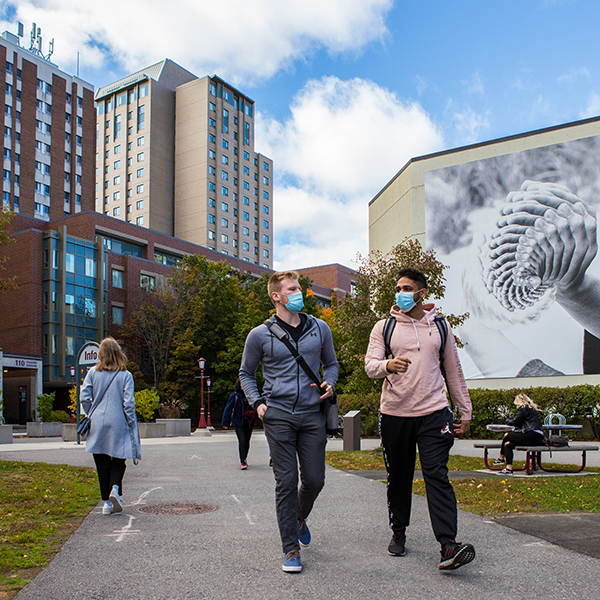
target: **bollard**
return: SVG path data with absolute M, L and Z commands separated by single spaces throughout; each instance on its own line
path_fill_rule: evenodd
M 361 445 L 360 434 L 361 425 L 360 424 L 360 410 L 349 411 L 343 418 L 344 419 L 343 436 L 343 451 L 355 451 L 360 450 Z

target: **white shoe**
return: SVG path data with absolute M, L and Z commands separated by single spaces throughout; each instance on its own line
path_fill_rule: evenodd
M 112 501 L 106 500 L 108 501 L 104 501 L 102 509 L 102 514 L 105 515 L 109 515 L 113 513 L 113 506 L 111 502 Z
M 109 500 L 112 504 L 113 511 L 116 513 L 122 512 L 123 508 L 122 500 L 119 494 L 117 485 L 114 485 L 111 491 L 109 496 Z

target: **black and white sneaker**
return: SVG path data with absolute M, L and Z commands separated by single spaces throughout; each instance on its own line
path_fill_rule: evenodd
M 443 546 L 441 552 L 441 559 L 439 567 L 440 570 L 453 570 L 458 568 L 473 561 L 475 557 L 475 548 L 470 544 L 462 544 L 451 541 Z
M 404 534 L 398 533 L 394 533 L 388 547 L 388 554 L 392 556 L 404 556 L 406 553 L 405 546 L 406 538 Z
M 506 463 L 506 459 L 504 458 L 498 458 L 493 462 L 493 466 L 496 466 L 503 465 Z

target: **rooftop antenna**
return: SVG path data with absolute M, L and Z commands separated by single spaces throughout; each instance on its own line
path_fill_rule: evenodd
M 52 56 L 54 49 L 54 38 L 52 38 L 52 40 L 49 44 L 49 53 L 45 58 L 48 60 L 50 60 L 51 55 Z
M 21 38 L 24 36 L 24 28 L 23 23 L 19 22 L 18 23 L 18 37 Z
M 30 36 L 30 46 L 29 50 L 32 52 L 35 52 L 36 34 L 36 25 L 35 21 L 32 25 L 32 28 Z

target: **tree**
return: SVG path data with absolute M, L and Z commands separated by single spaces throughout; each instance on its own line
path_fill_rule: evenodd
M 156 292 L 148 293 L 146 299 L 130 320 L 119 333 L 135 348 L 145 350 L 146 356 L 152 370 L 153 380 L 153 387 L 157 388 L 163 378 L 168 362 L 181 312 L 181 305 L 171 288 L 167 288 L 164 292 Z
M 369 341 L 370 332 L 377 321 L 387 317 L 391 307 L 395 302 L 395 290 L 398 272 L 402 268 L 413 267 L 424 273 L 428 281 L 428 299 L 443 299 L 445 291 L 445 278 L 443 274 L 447 267 L 437 260 L 434 250 L 425 251 L 417 240 L 407 238 L 385 255 L 377 251 L 371 253 L 370 258 L 359 257 L 359 266 L 354 295 L 347 295 L 333 311 L 332 321 L 334 333 L 338 341 L 336 348 L 343 372 L 349 375 L 343 390 L 347 393 L 366 393 L 380 390 L 381 381 L 369 379 L 364 371 L 364 358 Z M 463 315 L 444 315 L 452 327 L 460 326 L 468 317 L 467 313 Z M 443 314 L 439 308 L 438 313 Z
M 14 241 L 7 232 L 8 227 L 14 216 L 14 213 L 4 208 L 0 212 L 0 246 Z M 0 292 L 13 289 L 15 288 L 15 284 L 16 276 L 12 278 L 4 278 L 0 277 Z M 0 272 L 6 270 L 4 264 L 9 258 L 8 254 L 0 257 Z

